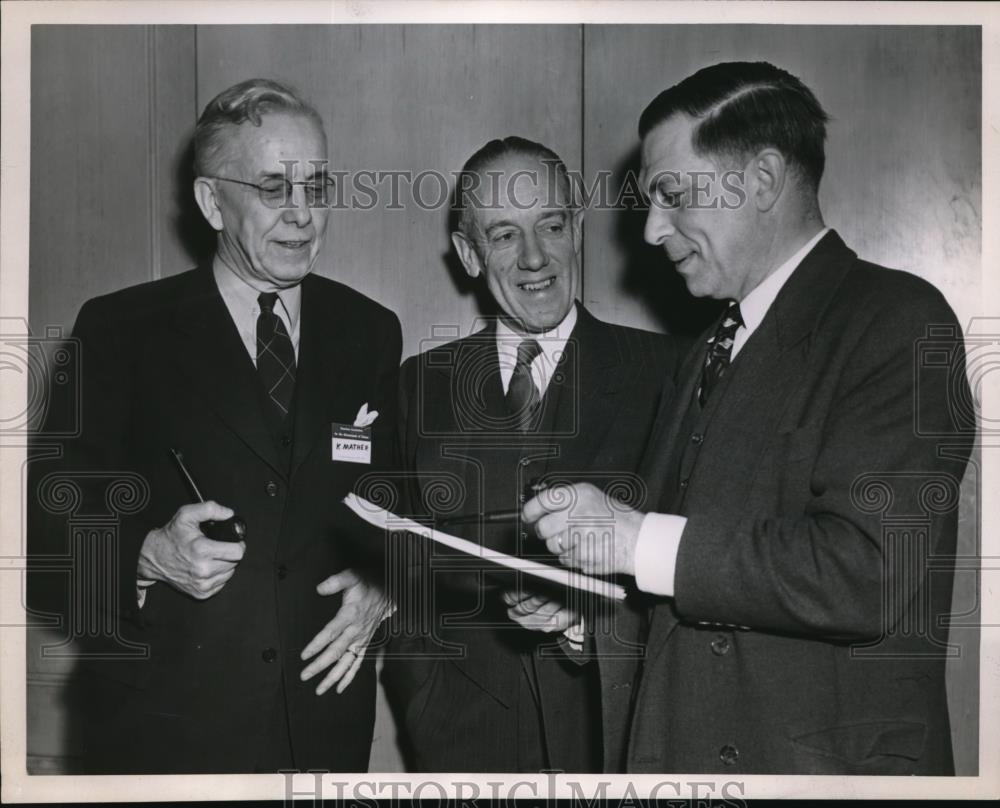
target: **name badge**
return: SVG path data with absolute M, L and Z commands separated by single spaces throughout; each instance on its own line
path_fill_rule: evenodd
M 331 456 L 333 461 L 367 464 L 371 464 L 371 427 L 361 427 L 344 424 L 332 423 Z

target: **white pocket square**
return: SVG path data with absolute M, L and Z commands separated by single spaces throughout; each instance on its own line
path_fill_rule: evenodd
M 368 404 L 366 401 L 358 411 L 353 426 L 358 427 L 366 427 L 371 425 L 377 418 L 379 414 L 378 411 L 368 411 Z

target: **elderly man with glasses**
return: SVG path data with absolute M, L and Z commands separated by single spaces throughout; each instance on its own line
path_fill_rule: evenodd
M 288 768 L 365 771 L 373 732 L 376 679 L 364 648 L 389 606 L 373 573 L 377 565 L 339 524 L 335 505 L 362 474 L 389 462 L 401 339 L 396 315 L 342 284 L 312 274 L 323 242 L 334 183 L 326 172 L 327 141 L 319 114 L 287 88 L 269 80 L 250 80 L 229 88 L 208 104 L 196 128 L 194 193 L 199 209 L 218 236 L 212 264 L 88 301 L 79 314 L 73 335 L 80 341 L 83 434 L 66 445 L 66 467 L 84 477 L 98 472 L 139 475 L 146 500 L 120 527 L 114 554 L 118 585 L 109 599 L 85 588 L 84 606 L 107 609 L 114 630 L 83 644 L 90 661 L 79 668 L 87 773 L 273 772 Z M 352 436 L 339 446 L 330 433 Z M 245 530 L 228 532 L 237 517 Z M 122 649 L 145 649 L 142 654 L 114 653 Z

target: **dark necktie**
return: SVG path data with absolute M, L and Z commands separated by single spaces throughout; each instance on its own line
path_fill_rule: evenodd
M 708 342 L 709 347 L 702 373 L 702 379 L 699 394 L 699 402 L 701 406 L 705 405 L 713 389 L 729 367 L 735 335 L 738 329 L 744 323 L 738 303 L 733 301 L 729 305 L 715 334 Z
M 260 312 L 257 322 L 257 371 L 269 399 L 274 406 L 274 411 L 280 419 L 285 419 L 290 409 L 294 390 L 296 369 L 293 345 L 283 322 L 273 309 L 279 294 L 271 292 L 259 294 L 258 301 Z
M 529 430 L 541 399 L 540 393 L 531 376 L 531 364 L 541 351 L 540 345 L 533 339 L 525 339 L 518 347 L 515 368 L 509 384 L 505 400 L 508 414 L 515 419 L 514 429 L 524 432 Z

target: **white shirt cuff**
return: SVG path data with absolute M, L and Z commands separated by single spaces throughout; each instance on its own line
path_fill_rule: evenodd
M 572 650 L 576 652 L 582 652 L 584 643 L 585 635 L 584 620 L 581 618 L 579 622 L 566 629 L 563 633 Z
M 651 594 L 670 597 L 674 595 L 674 581 L 677 555 L 681 538 L 687 518 L 671 514 L 648 513 L 644 518 L 640 528 L 635 549 L 636 585 L 640 590 Z
M 153 585 L 156 581 L 143 579 L 137 579 L 137 604 L 139 609 L 142 609 L 144 605 L 148 588 Z

